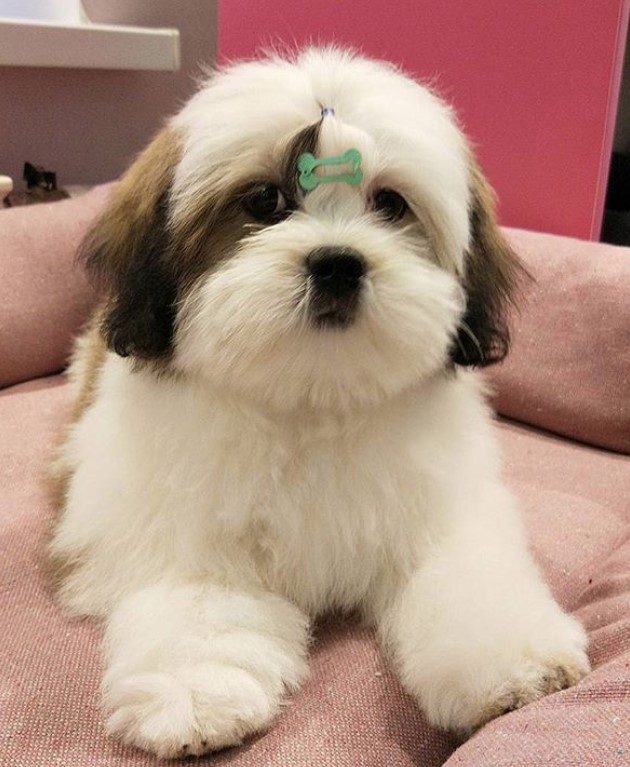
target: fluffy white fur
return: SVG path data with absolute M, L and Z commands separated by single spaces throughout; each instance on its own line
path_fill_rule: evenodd
M 288 135 L 319 119 L 321 104 L 337 110 L 322 126 L 321 153 L 329 156 L 356 145 L 364 155 L 365 185 L 325 184 L 306 196 L 301 210 L 280 224 L 255 230 L 240 241 L 234 254 L 196 281 L 179 306 L 170 374 L 108 352 L 92 402 L 74 426 L 64 448 L 64 463 L 73 470 L 65 509 L 52 542 L 52 552 L 76 563 L 60 592 L 70 611 L 106 617 L 104 698 L 110 733 L 164 757 L 196 754 L 233 744 L 273 723 L 284 698 L 306 680 L 310 624 L 317 615 L 332 608 L 358 608 L 377 631 L 404 684 L 435 725 L 467 733 L 499 713 L 577 681 L 588 669 L 583 628 L 557 606 L 532 560 L 512 497 L 501 482 L 490 419 L 477 373 L 449 369 L 446 358 L 465 304 L 460 280 L 469 239 L 469 171 L 465 144 L 448 110 L 434 95 L 386 67 L 334 52 L 311 51 L 294 63 L 276 60 L 239 66 L 211 80 L 174 121 L 185 142 L 172 193 L 174 219 L 248 167 L 277 162 Z M 345 330 L 321 330 L 307 321 L 308 288 L 302 295 L 304 254 L 321 245 L 352 246 L 365 256 L 369 269 L 358 319 Z M 384 225 L 366 210 L 366 184 L 402 190 L 414 212 L 429 204 L 442 234 L 443 252 L 409 228 Z

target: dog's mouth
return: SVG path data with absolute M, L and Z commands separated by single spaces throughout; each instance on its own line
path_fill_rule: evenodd
M 321 328 L 333 328 L 342 329 L 350 325 L 356 317 L 359 309 L 361 293 L 366 271 L 365 261 L 357 251 L 347 248 L 322 247 L 315 250 L 307 258 L 309 294 L 309 314 L 314 326 Z
M 357 316 L 360 302 L 359 289 L 350 295 L 342 297 L 333 297 L 314 292 L 311 297 L 309 304 L 309 313 L 312 323 L 319 328 L 343 329 L 351 325 Z

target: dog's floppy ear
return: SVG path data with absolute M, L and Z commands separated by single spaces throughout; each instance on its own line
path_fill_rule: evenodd
M 180 144 L 172 128 L 164 128 L 127 171 L 113 192 L 107 208 L 86 236 L 79 253 L 90 276 L 105 299 L 101 317 L 101 330 L 109 348 L 120 355 L 152 359 L 167 356 L 171 347 L 177 286 L 169 264 L 170 235 L 168 225 L 168 200 L 174 169 L 180 155 Z
M 510 342 L 507 314 L 519 281 L 526 271 L 500 232 L 496 219 L 494 193 L 475 162 L 471 158 L 471 200 L 469 210 L 471 235 L 465 262 L 464 287 L 466 298 L 466 309 L 451 351 L 451 358 L 455 364 L 466 366 L 487 366 L 501 361 L 508 353 Z

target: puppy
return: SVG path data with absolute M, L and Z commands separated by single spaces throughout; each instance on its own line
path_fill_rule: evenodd
M 584 630 L 557 606 L 530 555 L 514 500 L 500 479 L 495 440 L 478 373 L 470 369 L 502 360 L 510 343 L 504 315 L 521 268 L 496 227 L 492 195 L 450 110 L 435 94 L 388 66 L 336 50 L 309 49 L 289 61 L 278 57 L 233 66 L 211 77 L 126 173 L 82 248 L 86 266 L 103 297 L 69 372 L 76 392 L 74 419 L 55 464 L 61 510 L 49 548 L 62 603 L 71 613 L 105 618 L 103 698 L 109 734 L 166 758 L 198 754 L 236 744 L 271 725 L 283 702 L 308 676 L 309 627 L 325 610 L 358 610 L 374 628 L 402 682 L 434 725 L 467 735 L 491 718 L 576 682 L 588 671 Z

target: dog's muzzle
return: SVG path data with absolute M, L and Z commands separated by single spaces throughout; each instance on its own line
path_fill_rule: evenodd
M 358 309 L 363 279 L 366 273 L 366 261 L 359 252 L 351 248 L 345 248 L 328 246 L 315 249 L 306 258 L 307 272 L 310 286 L 309 313 L 316 326 L 343 328 L 350 324 L 355 317 Z

